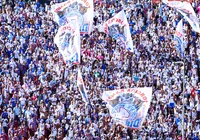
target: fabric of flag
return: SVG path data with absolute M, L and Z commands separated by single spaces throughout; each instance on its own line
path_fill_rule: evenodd
M 78 23 L 77 23 L 73 25 L 71 24 L 67 24 L 59 28 L 57 33 L 54 39 L 54 42 L 57 46 L 59 50 L 59 51 L 62 55 L 65 62 L 69 62 L 76 63 L 74 64 L 80 63 L 80 32 L 78 27 Z
M 99 26 L 99 31 L 102 32 L 103 32 L 109 35 L 116 40 L 119 45 L 132 52 L 133 50 L 133 44 L 131 36 L 130 31 L 129 25 L 125 14 L 123 10 L 121 11 L 113 17 L 104 23 L 103 25 Z
M 102 98 L 106 103 L 107 101 L 107 106 L 109 110 L 111 117 L 118 123 L 126 127 L 128 127 L 136 129 L 140 129 L 145 118 L 149 107 L 152 96 L 152 88 L 150 87 L 147 87 L 143 88 L 137 88 L 121 89 L 117 90 L 105 91 L 102 96 Z
M 59 26 L 62 26 L 66 24 L 66 23 L 70 23 L 74 24 L 76 17 L 78 20 L 78 21 L 80 28 L 80 33 L 83 34 L 90 34 L 91 30 L 92 30 L 93 20 L 94 8 L 93 1 L 91 0 L 68 0 L 68 1 L 52 5 L 51 10 L 52 13 L 54 18 L 53 18 L 56 23 L 58 23 Z
M 88 99 L 86 90 L 84 84 L 81 71 L 79 70 L 81 69 L 78 69 L 78 73 L 77 84 L 78 87 L 83 100 L 85 103 L 89 103 L 89 100 Z
M 194 31 L 200 33 L 199 20 L 196 15 L 193 8 L 192 7 L 190 3 L 186 1 L 182 2 L 180 1 L 176 1 L 162 0 L 162 2 L 166 4 L 168 6 L 174 8 L 184 16 L 184 17 L 189 23 Z
M 183 29 L 183 23 L 181 19 L 177 25 L 175 34 L 174 38 L 175 44 L 175 46 L 178 52 L 180 53 L 181 57 L 184 57 L 184 53 L 183 42 L 183 38 L 184 34 Z

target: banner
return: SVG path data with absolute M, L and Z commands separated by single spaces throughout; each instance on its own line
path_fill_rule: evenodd
M 117 43 L 121 46 L 122 46 L 128 50 L 133 51 L 133 44 L 131 36 L 130 31 L 129 25 L 125 14 L 123 10 L 117 14 L 113 17 L 107 21 L 101 26 L 99 27 L 99 31 L 102 32 L 104 32 L 109 35 L 113 38 L 116 39 Z
M 89 103 L 89 102 L 86 91 L 82 77 L 82 75 L 80 69 L 78 69 L 78 76 L 77 81 L 77 85 L 81 94 L 82 98 L 85 103 Z
M 178 13 L 179 11 L 189 23 L 194 31 L 200 33 L 199 20 L 197 17 L 195 12 L 194 11 L 194 10 L 189 2 L 184 1 L 184 2 L 179 1 L 175 1 L 163 0 L 162 2 L 166 4 L 167 6 L 177 9 Z
M 76 18 L 78 19 L 80 28 L 80 33 L 83 34 L 90 34 L 91 30 L 92 30 L 93 20 L 94 8 L 93 1 L 91 0 L 68 0 L 68 1 L 53 5 L 52 4 L 51 10 L 55 22 L 58 23 L 59 26 L 65 25 L 66 23 L 70 23 L 74 24 Z
M 183 29 L 183 24 L 182 20 L 180 20 L 176 28 L 175 37 L 174 35 L 175 46 L 178 52 L 180 53 L 181 57 L 184 57 L 184 53 L 183 42 L 183 34 L 184 36 Z
M 59 50 L 59 51 L 62 55 L 65 62 L 70 61 L 68 62 L 76 63 L 74 64 L 80 63 L 80 32 L 78 27 L 78 23 L 74 24 L 75 25 L 68 24 L 64 26 L 61 26 L 58 30 L 58 31 L 54 39 L 54 42 L 57 46 Z
M 145 118 L 149 107 L 152 96 L 152 88 L 150 87 L 147 87 L 143 88 L 134 88 L 115 90 L 103 92 L 102 99 L 107 102 L 107 106 L 109 109 L 111 117 L 118 123 L 126 127 L 128 127 L 136 129 L 140 129 Z

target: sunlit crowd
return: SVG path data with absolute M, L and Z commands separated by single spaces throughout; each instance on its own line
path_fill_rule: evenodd
M 184 131 L 184 137 L 190 140 L 200 140 L 200 34 L 194 32 L 187 21 L 183 20 L 184 35 L 183 44 L 185 48 L 185 56 L 183 59 L 175 48 L 174 39 L 174 35 L 177 24 L 183 17 L 175 10 L 162 3 L 156 4 L 149 0 L 117 1 L 94 1 L 94 8 L 95 12 L 94 19 L 94 27 L 91 35 L 81 35 L 81 62 L 79 66 L 83 75 L 83 79 L 87 92 L 90 104 L 87 104 L 83 101 L 77 86 L 77 65 L 73 65 L 69 63 L 65 63 L 54 42 L 54 38 L 58 30 L 58 25 L 53 21 L 53 17 L 50 11 L 51 7 L 55 2 L 53 1 L 48 4 L 42 4 L 38 2 L 16 0 L 15 3 L 0 3 L 0 116 L 0 140 L 43 140 L 47 139 L 52 140 L 80 140 L 84 139 L 89 140 L 140 140 L 144 139 L 148 140 L 161 139 L 170 140 L 181 139 L 182 135 L 182 128 Z M 123 127 L 113 120 L 105 103 L 101 98 L 103 91 L 136 87 L 153 87 L 153 95 L 147 115 L 141 129 L 137 130 Z M 130 26 L 130 30 L 134 47 L 134 52 L 127 51 L 116 43 L 116 40 L 103 33 L 98 31 L 98 26 L 112 17 L 124 8 Z M 192 5 L 199 19 L 200 17 L 200 1 L 194 0 Z M 184 119 L 182 112 L 184 106 Z

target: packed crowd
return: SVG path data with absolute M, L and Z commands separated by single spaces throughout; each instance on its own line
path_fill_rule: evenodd
M 178 12 L 162 4 L 154 5 L 151 1 L 145 0 L 135 0 L 126 2 L 122 1 L 95 1 L 95 7 L 94 28 L 92 34 L 81 36 L 81 62 L 80 66 L 90 102 L 88 105 L 84 103 L 77 88 L 77 66 L 64 63 L 62 57 L 59 52 L 53 41 L 55 35 L 58 29 L 58 25 L 53 21 L 50 9 L 53 3 L 42 5 L 38 2 L 24 2 L 20 0 L 15 0 L 14 4 L 0 4 L 0 116 L 0 139 L 5 140 L 41 140 L 46 139 L 55 140 L 90 139 L 103 140 L 161 139 L 172 140 L 181 138 L 183 100 L 185 105 L 184 127 L 185 137 L 189 139 L 200 140 L 200 134 L 200 35 L 192 31 L 190 26 L 184 19 L 184 29 L 185 35 L 184 40 L 185 54 L 185 58 L 181 59 L 174 46 L 173 37 L 177 23 L 182 17 Z M 153 86 L 153 97 L 151 103 L 145 122 L 140 130 L 134 130 L 120 126 L 111 118 L 105 103 L 101 98 L 103 91 L 123 88 L 142 87 L 150 87 Z M 133 53 L 126 51 L 117 44 L 115 40 L 104 34 L 98 31 L 98 25 L 102 23 L 114 15 L 122 9 L 126 12 L 135 49 Z M 194 0 L 192 5 L 199 18 L 200 16 L 200 1 Z M 185 61 L 185 70 L 181 63 L 176 63 L 180 61 Z M 183 82 L 185 78 L 185 87 L 183 87 Z M 135 77 L 140 78 L 137 81 Z

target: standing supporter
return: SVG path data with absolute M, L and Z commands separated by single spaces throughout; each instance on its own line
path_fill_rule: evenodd
M 184 123 L 185 137 L 189 139 L 200 139 L 200 77 L 199 79 L 200 39 L 199 34 L 193 32 L 189 24 L 184 19 L 184 31 L 186 35 L 184 38 L 184 45 L 186 49 L 185 64 L 186 86 L 183 92 L 183 73 L 182 66 L 173 62 L 180 60 L 179 56 L 174 47 L 173 38 L 175 28 L 181 17 L 176 11 L 162 4 L 152 4 L 149 0 L 119 1 L 94 1 L 95 9 L 94 25 L 97 27 L 124 8 L 130 27 L 131 35 L 135 49 L 133 53 L 128 52 L 118 45 L 115 40 L 103 33 L 101 33 L 95 28 L 89 36 L 81 36 L 81 62 L 80 66 L 83 77 L 84 83 L 88 92 L 88 97 L 90 101 L 91 105 L 86 105 L 83 101 L 77 87 L 77 66 L 68 65 L 64 63 L 62 57 L 53 41 L 58 28 L 50 12 L 51 5 L 62 1 L 50 1 L 52 3 L 43 5 L 38 2 L 26 2 L 22 0 L 18 0 L 13 3 L 0 3 L 0 113 L 1 117 L 0 122 L 0 139 L 26 139 L 30 140 L 45 139 L 62 139 L 66 140 L 71 139 L 128 139 L 181 139 L 183 99 L 185 102 L 185 110 Z M 117 124 L 111 117 L 105 103 L 101 98 L 103 91 L 123 88 L 146 87 L 153 86 L 153 94 L 151 104 L 145 122 L 140 130 L 131 130 Z M 199 18 L 199 0 L 194 0 L 192 4 Z

